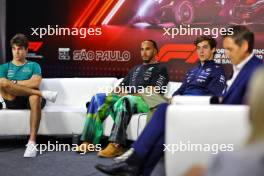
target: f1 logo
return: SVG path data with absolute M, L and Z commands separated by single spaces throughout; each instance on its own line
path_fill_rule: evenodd
M 160 62 L 168 62 L 169 60 L 176 59 L 181 59 L 186 61 L 184 62 L 191 64 L 195 63 L 198 59 L 198 57 L 196 51 L 195 52 L 196 48 L 193 44 L 165 44 L 160 50 L 158 56 Z
M 42 46 L 43 42 L 29 42 L 29 44 L 28 49 L 34 51 L 34 52 L 38 51 L 41 46 Z

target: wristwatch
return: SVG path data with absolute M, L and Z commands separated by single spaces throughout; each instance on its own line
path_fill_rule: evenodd
M 13 80 L 11 81 L 15 84 L 17 84 L 17 80 Z

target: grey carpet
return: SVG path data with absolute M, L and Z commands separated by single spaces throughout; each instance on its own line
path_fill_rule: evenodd
M 99 163 L 104 164 L 110 164 L 114 161 L 111 159 L 100 158 L 96 156 L 96 152 L 91 153 L 83 155 L 78 154 L 74 152 L 46 152 L 41 155 L 35 158 L 23 158 L 23 154 L 25 149 L 23 146 L 19 145 L 12 149 L 10 146 L 5 146 L 1 145 L 0 150 L 0 176 L 62 176 L 104 176 L 105 174 L 99 172 L 94 168 L 95 164 Z M 162 159 L 154 170 L 152 176 L 164 176 L 164 162 Z

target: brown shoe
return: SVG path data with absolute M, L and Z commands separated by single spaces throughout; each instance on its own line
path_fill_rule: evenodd
M 88 142 L 83 142 L 82 144 L 77 147 L 76 152 L 83 154 L 90 152 L 96 151 L 94 149 L 94 145 Z
M 109 143 L 107 147 L 103 150 L 102 149 L 99 153 L 98 151 L 98 156 L 101 157 L 109 158 L 114 157 L 120 156 L 120 155 L 124 153 L 123 147 L 119 145 L 114 145 L 113 143 Z

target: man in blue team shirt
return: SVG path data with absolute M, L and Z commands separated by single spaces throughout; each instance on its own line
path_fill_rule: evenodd
M 210 36 L 202 36 L 197 38 L 194 42 L 199 59 L 198 65 L 187 72 L 186 76 L 182 82 L 181 86 L 172 96 L 179 95 L 206 95 L 221 96 L 224 89 L 226 85 L 225 82 L 225 77 L 224 70 L 219 65 L 215 63 L 213 59 L 217 44 L 215 40 Z
M 38 63 L 26 60 L 26 56 L 28 51 L 28 40 L 26 36 L 22 34 L 17 34 L 11 39 L 10 44 L 12 48 L 12 53 L 13 57 L 12 61 L 6 63 L 0 66 L 0 95 L 4 100 L 7 109 L 30 109 L 30 136 L 27 148 L 24 154 L 24 157 L 34 157 L 37 155 L 36 144 L 36 139 L 41 117 L 41 97 L 51 102 L 55 102 L 57 96 L 57 92 L 49 91 L 39 91 L 39 86 L 41 82 L 41 69 Z

